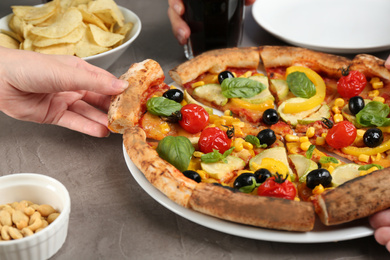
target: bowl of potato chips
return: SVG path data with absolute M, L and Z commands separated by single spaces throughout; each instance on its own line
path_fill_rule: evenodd
M 55 0 L 45 4 L 34 6 L 12 6 L 13 13 L 0 19 L 0 46 L 17 49 L 33 51 L 47 54 L 62 55 L 72 55 L 77 56 L 96 66 L 106 69 L 112 65 L 127 49 L 138 36 L 141 30 L 141 22 L 138 16 L 133 12 L 123 7 L 119 6 L 112 0 Z

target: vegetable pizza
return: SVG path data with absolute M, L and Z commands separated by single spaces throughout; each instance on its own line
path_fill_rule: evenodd
M 109 127 L 111 131 L 123 134 L 124 145 L 131 160 L 152 184 L 174 202 L 184 207 L 219 218 L 239 223 L 272 229 L 294 231 L 309 231 L 313 229 L 317 214 L 324 225 L 335 225 L 366 217 L 390 206 L 390 175 L 388 169 L 390 165 L 390 73 L 384 66 L 384 61 L 369 55 L 358 55 L 352 60 L 347 58 L 296 47 L 271 46 L 232 48 L 209 51 L 179 65 L 168 72 L 175 83 L 170 85 L 165 83 L 165 76 L 158 62 L 150 59 L 132 65 L 121 78 L 129 82 L 129 87 L 122 94 L 112 97 L 109 113 Z

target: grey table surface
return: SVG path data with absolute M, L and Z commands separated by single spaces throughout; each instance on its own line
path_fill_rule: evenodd
M 70 193 L 72 203 L 68 235 L 66 242 L 53 259 L 288 259 L 389 259 L 390 255 L 383 247 L 376 243 L 373 236 L 344 241 L 321 243 L 294 243 L 274 242 L 245 238 L 210 229 L 195 223 L 172 212 L 160 204 L 145 192 L 137 183 L 127 167 L 123 156 L 121 135 L 113 134 L 106 138 L 95 138 L 60 127 L 19 121 L 0 113 L 0 175 L 27 172 L 40 173 L 56 178 L 66 186 Z M 182 48 L 173 36 L 167 14 L 168 0 L 150 0 L 146 1 L 130 0 L 117 0 L 118 4 L 134 11 L 142 20 L 142 32 L 129 49 L 108 70 L 118 77 L 126 71 L 131 64 L 149 58 L 154 59 L 160 63 L 165 73 L 185 60 Z M 246 10 L 245 30 L 242 46 L 275 45 L 282 45 L 286 44 L 263 30 L 254 20 L 249 6 Z M 0 0 L 0 17 L 11 12 L 10 6 L 40 4 L 39 0 Z M 385 59 L 390 51 L 373 54 L 379 57 Z M 166 82 L 172 81 L 167 75 Z

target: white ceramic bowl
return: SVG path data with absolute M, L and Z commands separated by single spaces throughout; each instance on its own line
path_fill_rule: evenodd
M 0 205 L 24 200 L 28 200 L 38 204 L 49 204 L 61 213 L 54 222 L 45 228 L 31 236 L 16 240 L 0 241 L 0 260 L 24 260 L 26 259 L 35 260 L 47 259 L 51 257 L 61 248 L 65 241 L 67 236 L 70 208 L 70 196 L 65 186 L 55 179 L 44 175 L 31 173 L 20 173 L 16 174 L 6 175 L 0 177 Z
M 119 8 L 122 12 L 126 23 L 131 21 L 134 25 L 132 29 L 128 35 L 127 35 L 123 44 L 113 49 L 106 52 L 91 56 L 83 58 L 86 61 L 94 65 L 104 69 L 108 69 L 128 48 L 135 39 L 137 38 L 141 31 L 141 22 L 138 16 L 133 12 L 123 7 L 119 6 Z M 0 29 L 2 29 L 10 31 L 8 24 L 12 14 L 10 14 L 0 19 Z

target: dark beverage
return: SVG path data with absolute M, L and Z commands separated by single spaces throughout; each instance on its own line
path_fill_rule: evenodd
M 237 46 L 241 42 L 244 14 L 244 0 L 184 0 L 185 10 L 184 18 L 191 30 L 190 38 L 188 43 L 188 47 L 194 56 L 208 50 L 220 48 L 233 47 Z

